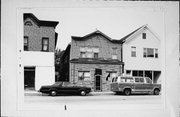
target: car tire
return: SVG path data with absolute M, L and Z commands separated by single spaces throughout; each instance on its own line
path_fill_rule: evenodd
M 86 96 L 86 91 L 82 90 L 80 92 L 81 97 L 82 96 Z
M 57 95 L 57 91 L 53 90 L 50 92 L 51 97 L 52 96 L 56 96 Z
M 159 89 L 155 89 L 154 91 L 154 95 L 159 95 L 160 91 Z
M 129 89 L 125 89 L 124 92 L 125 95 L 130 95 L 131 94 L 131 90 Z

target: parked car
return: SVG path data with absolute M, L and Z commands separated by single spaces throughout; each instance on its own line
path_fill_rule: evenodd
M 159 95 L 161 90 L 161 84 L 153 84 L 151 79 L 148 77 L 135 77 L 123 76 L 119 76 L 112 79 L 111 87 L 111 91 L 115 92 L 116 94 L 123 93 L 126 95 L 129 95 L 135 93 L 151 93 L 155 95 Z
M 73 94 L 78 94 L 84 96 L 87 94 L 91 92 L 91 88 L 83 86 L 75 86 L 69 83 L 65 82 L 57 82 L 52 85 L 48 86 L 42 86 L 39 91 L 39 92 L 49 94 L 52 96 L 56 96 L 58 94 L 66 94 L 64 93 Z

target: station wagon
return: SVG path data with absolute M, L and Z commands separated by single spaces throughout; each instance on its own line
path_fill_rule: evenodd
M 111 87 L 111 91 L 116 92 L 114 93 L 118 94 L 122 92 L 126 95 L 129 95 L 135 93 L 151 93 L 155 95 L 159 95 L 159 94 L 161 90 L 161 84 L 156 84 L 152 83 L 152 80 L 148 77 L 134 77 L 128 76 L 130 77 L 126 76 L 119 76 L 112 79 Z

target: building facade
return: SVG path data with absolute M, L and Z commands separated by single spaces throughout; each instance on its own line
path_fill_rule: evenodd
M 55 31 L 56 26 L 60 22 L 54 21 L 48 21 L 40 20 L 37 18 L 31 13 L 24 13 L 24 48 L 22 60 L 23 60 L 24 74 L 24 85 L 25 89 L 32 89 L 39 90 L 39 88 L 43 85 L 47 85 L 51 84 L 55 82 L 55 72 L 54 57 L 54 53 L 56 45 L 57 39 L 57 34 Z
M 123 43 L 123 60 L 125 64 L 124 69 L 124 73 L 125 75 L 136 76 L 145 76 L 150 77 L 153 81 L 155 83 L 159 83 L 161 80 L 160 76 L 161 72 L 161 63 L 160 58 L 161 60 L 160 49 L 160 44 L 161 46 L 160 40 L 155 34 L 149 27 L 148 25 L 144 25 L 123 38 L 121 40 Z
M 110 84 L 112 80 L 112 77 L 122 74 L 123 70 L 123 66 L 124 64 L 122 61 L 122 45 L 120 40 L 114 40 L 109 37 L 98 30 L 82 37 L 80 37 L 72 36 L 70 51 L 69 64 L 69 81 L 73 84 L 87 86 L 91 87 L 93 91 L 109 91 L 110 89 Z

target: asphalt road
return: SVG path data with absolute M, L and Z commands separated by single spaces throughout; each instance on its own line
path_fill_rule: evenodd
M 111 104 L 115 105 L 124 104 L 160 104 L 161 102 L 161 95 L 132 95 L 128 96 L 122 95 L 115 95 L 114 93 L 110 92 L 106 92 L 104 93 L 92 93 L 86 96 L 68 95 L 61 95 L 53 97 L 45 94 L 42 95 L 41 93 L 26 93 L 24 97 L 24 102 L 27 104 L 43 104 L 64 105 L 89 105 L 87 104 L 96 105 L 104 105 Z

